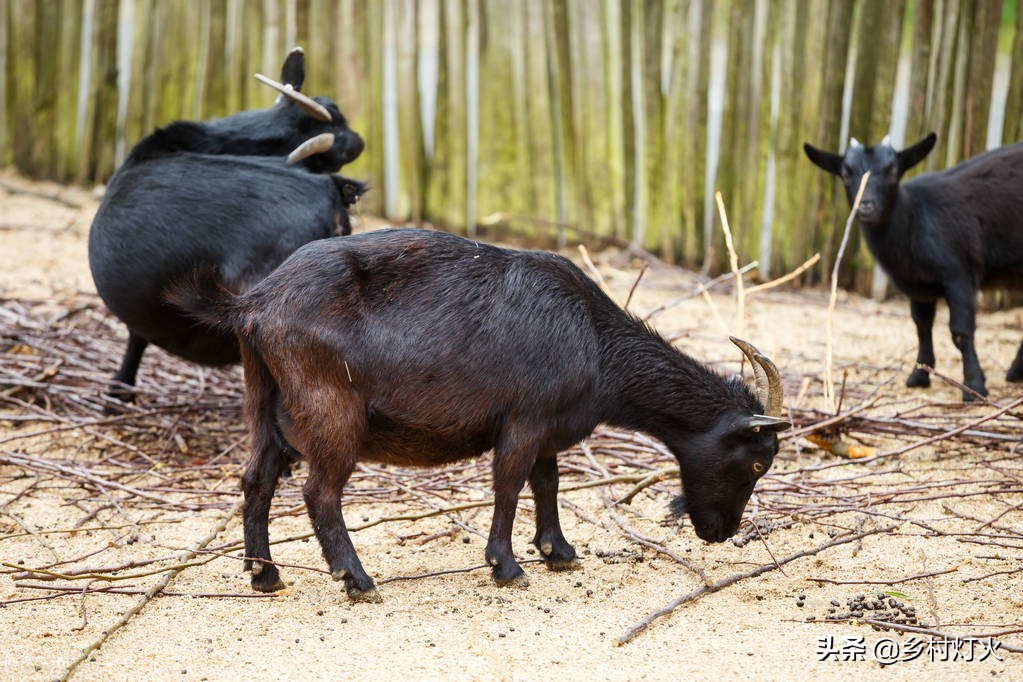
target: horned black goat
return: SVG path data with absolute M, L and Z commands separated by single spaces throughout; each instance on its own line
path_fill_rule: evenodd
M 743 341 L 734 340 L 748 357 L 758 381 L 756 394 L 736 378 L 726 379 L 679 351 L 637 319 L 624 312 L 572 263 L 554 253 L 513 251 L 438 232 L 398 228 L 308 243 L 248 292 L 236 297 L 221 287 L 215 273 L 205 270 L 169 289 L 168 300 L 215 328 L 239 335 L 246 383 L 245 409 L 253 440 L 253 455 L 243 476 L 245 556 L 255 590 L 273 591 L 282 585 L 269 551 L 268 512 L 277 481 L 295 456 L 307 459 L 309 476 L 302 489 L 312 524 L 334 579 L 344 581 L 351 600 L 376 598 L 374 584 L 357 557 L 341 513 L 342 490 L 358 461 L 369 460 L 404 465 L 438 465 L 477 456 L 493 448 L 494 515 L 485 554 L 497 584 L 525 581 L 512 552 L 511 536 L 518 495 L 528 479 L 536 502 L 536 531 L 533 541 L 552 570 L 572 567 L 577 555 L 562 533 L 558 513 L 558 453 L 587 437 L 599 422 L 644 431 L 664 442 L 680 464 L 685 508 L 700 539 L 722 542 L 736 531 L 755 484 L 771 465 L 783 430 L 781 377 L 773 363 Z
M 89 263 L 97 291 L 111 312 L 128 326 L 129 338 L 124 358 L 110 385 L 109 394 L 131 400 L 141 357 L 150 342 L 188 361 L 212 365 L 238 362 L 240 355 L 232 334 L 212 332 L 166 304 L 161 294 L 167 283 L 204 264 L 216 265 L 228 288 L 242 292 L 268 273 L 300 246 L 312 240 L 349 233 L 348 208 L 364 190 L 361 183 L 329 174 L 356 158 L 364 148 L 361 137 L 351 130 L 335 104 L 325 98 L 312 99 L 298 93 L 304 78 L 304 57 L 300 48 L 290 52 L 282 68 L 282 84 L 270 81 L 283 95 L 268 109 L 245 111 L 211 122 L 178 121 L 158 130 L 137 143 L 110 181 L 89 234 Z
M 827 152 L 805 144 L 803 148 L 813 164 L 841 178 L 851 205 L 865 172 L 871 172 L 856 216 L 871 252 L 897 287 L 910 298 L 910 311 L 917 330 L 919 346 L 916 364 L 935 367 L 932 330 L 938 300 L 944 298 L 949 306 L 951 339 L 963 358 L 964 401 L 987 395 L 986 380 L 976 352 L 975 337 L 977 292 L 985 287 L 1023 290 L 1023 142 L 1009 145 L 980 154 L 944 171 L 926 173 L 900 184 L 903 174 L 928 155 L 937 139 L 933 132 L 919 142 L 897 152 L 886 137 L 879 145 L 866 146 L 853 139 L 843 155 Z M 1005 377 L 1010 382 L 1023 381 L 1023 343 Z M 906 382 L 909 387 L 929 387 L 930 373 L 916 366 Z

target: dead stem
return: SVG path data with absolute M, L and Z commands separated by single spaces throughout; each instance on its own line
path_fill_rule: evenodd
M 859 540 L 867 536 L 892 530 L 896 526 L 887 526 L 842 536 L 813 548 L 797 552 L 771 564 L 766 564 L 746 572 L 733 575 L 712 583 L 707 583 L 659 608 L 631 627 L 616 639 L 617 646 L 625 644 L 633 639 L 656 619 L 669 614 L 682 605 L 746 579 L 755 577 L 798 559 L 814 555 L 836 546 Z

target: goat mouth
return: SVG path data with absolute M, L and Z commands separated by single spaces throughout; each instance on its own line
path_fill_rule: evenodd
M 703 540 L 712 543 L 718 543 L 723 542 L 733 535 L 736 529 L 728 530 L 719 523 L 713 523 L 703 526 L 696 526 L 694 523 L 694 529 L 698 537 Z
M 857 217 L 860 222 L 872 223 L 877 220 L 879 216 L 879 212 L 876 207 L 865 207 L 861 206 L 857 212 Z

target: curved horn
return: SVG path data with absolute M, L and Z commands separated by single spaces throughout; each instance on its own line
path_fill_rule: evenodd
M 862 146 L 860 142 L 854 137 L 850 138 L 849 146 L 850 148 Z
M 289 154 L 286 160 L 288 164 L 295 164 L 312 155 L 330 150 L 334 143 L 335 137 L 333 133 L 323 133 L 310 138 L 302 143 Z
M 761 403 L 765 405 L 765 412 L 767 416 L 778 417 L 782 416 L 783 388 L 780 373 L 774 363 L 768 358 L 760 353 L 753 345 L 730 335 L 730 340 L 740 349 L 750 362 L 754 373 L 757 396 Z
M 325 122 L 332 122 L 332 117 L 326 108 L 314 100 L 296 90 L 290 84 L 282 84 L 256 72 L 255 78 L 260 82 L 276 90 L 286 97 L 292 100 L 294 103 L 311 116 Z

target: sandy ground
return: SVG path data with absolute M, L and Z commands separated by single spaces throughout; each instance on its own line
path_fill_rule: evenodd
M 485 569 L 386 582 L 394 578 L 481 566 L 483 550 L 490 509 L 445 516 L 381 524 L 352 534 L 364 564 L 380 585 L 381 604 L 350 604 L 340 585 L 317 571 L 282 568 L 288 589 L 272 597 L 249 598 L 248 580 L 236 558 L 224 557 L 180 572 L 165 589 L 176 596 L 157 596 L 72 672 L 75 680 L 566 679 L 920 679 L 1023 679 L 1023 656 L 995 648 L 999 643 L 1023 647 L 1023 598 L 1019 589 L 1023 550 L 1023 467 L 1012 443 L 993 449 L 950 440 L 868 463 L 844 462 L 791 438 L 778 458 L 748 512 L 771 511 L 782 527 L 745 545 L 702 543 L 686 522 L 680 530 L 662 523 L 674 482 L 648 490 L 617 511 L 629 525 L 718 581 L 822 544 L 850 530 L 892 526 L 891 530 L 838 546 L 694 599 L 618 647 L 614 640 L 653 611 L 704 584 L 694 571 L 623 534 L 602 501 L 602 492 L 616 499 L 631 486 L 563 492 L 562 523 L 583 559 L 579 570 L 557 574 L 527 563 L 528 589 L 498 589 Z M 222 509 L 188 512 L 127 508 L 130 528 L 116 512 L 104 512 L 82 527 L 81 489 L 52 480 L 36 486 L 33 472 L 0 465 L 0 562 L 0 680 L 46 680 L 61 677 L 80 653 L 138 604 L 140 596 L 96 593 L 23 601 L 53 593 L 27 587 L 10 566 L 27 568 L 74 560 L 68 567 L 103 569 L 153 557 L 173 557 L 198 544 L 225 519 Z M 3 183 L 61 196 L 81 205 L 78 210 L 40 197 L 0 193 L 0 297 L 67 301 L 89 299 L 92 289 L 84 247 L 97 200 L 92 192 L 25 181 L 0 173 Z M 879 395 L 878 415 L 919 411 L 981 416 L 995 408 L 962 406 L 957 389 L 939 381 L 926 393 L 903 388 L 916 347 L 905 301 L 876 302 L 842 294 L 835 317 L 836 367 L 860 393 Z M 789 408 L 826 408 L 819 381 L 825 350 L 826 293 L 780 289 L 749 298 L 743 334 L 776 360 L 785 375 Z M 915 607 L 921 620 L 942 631 L 968 635 L 1017 630 L 990 640 L 949 643 L 874 630 L 862 624 L 824 622 L 831 604 L 880 590 Z M 728 358 L 721 371 L 736 371 L 735 357 L 708 301 L 696 296 L 653 318 L 658 329 L 699 358 Z M 994 401 L 1004 405 L 1021 393 L 1002 378 L 1020 340 L 1021 312 L 984 313 L 979 322 L 979 346 Z M 94 461 L 100 456 L 80 432 L 13 440 L 17 434 L 46 426 L 9 419 L 17 410 L 5 403 L 0 410 L 0 450 L 56 460 Z M 681 296 L 692 276 L 659 266 L 643 277 L 631 307 L 641 313 Z M 290 481 L 276 501 L 272 540 L 309 533 L 309 521 L 296 502 L 297 483 Z M 782 501 L 799 508 L 831 503 L 856 483 L 871 487 L 863 507 L 817 521 L 808 513 L 777 514 Z M 613 294 L 623 301 L 638 273 L 636 264 L 616 253 L 595 256 Z M 276 545 L 274 559 L 283 564 L 324 568 L 315 540 Z M 939 369 L 961 377 L 960 361 L 945 332 L 948 311 L 941 311 L 936 336 Z M 404 503 L 377 502 L 345 511 L 351 524 L 410 511 Z M 531 559 L 532 512 L 522 505 L 513 542 L 524 559 Z M 234 492 L 245 448 L 237 449 L 211 489 Z M 210 546 L 221 546 L 241 539 L 240 518 L 232 516 Z M 736 332 L 733 298 L 715 293 L 716 314 Z M 941 495 L 920 494 L 912 504 L 891 504 L 885 493 L 912 487 Z M 144 590 L 158 583 L 160 575 L 138 575 L 125 584 Z M 882 450 L 906 444 L 879 437 L 871 442 Z M 983 532 L 986 544 L 964 542 L 961 534 Z M 992 493 L 955 497 L 957 491 L 981 491 L 990 480 Z M 894 662 L 885 668 L 877 661 L 894 647 Z

